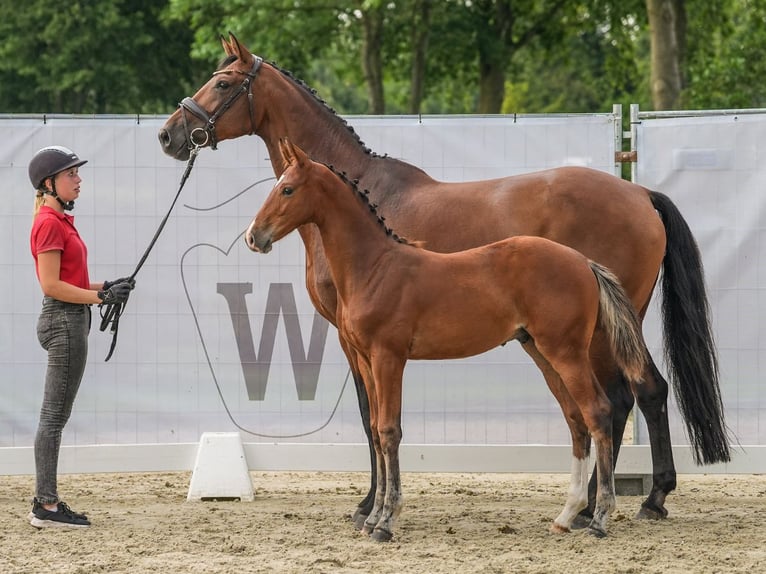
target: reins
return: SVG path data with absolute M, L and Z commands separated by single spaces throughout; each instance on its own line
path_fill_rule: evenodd
M 189 157 L 186 168 L 181 178 L 178 190 L 168 210 L 157 229 L 153 237 L 134 270 L 127 280 L 131 281 L 134 280 L 140 269 L 141 269 L 162 232 L 173 209 L 189 176 L 200 148 L 201 147 L 196 145 L 191 148 Z M 127 303 L 110 303 L 99 305 L 101 318 L 100 331 L 105 331 L 107 327 L 111 325 L 112 341 L 108 354 L 104 360 L 108 362 L 113 353 L 116 346 L 119 323 L 120 318 Z
M 179 104 L 187 145 L 190 150 L 190 154 L 186 169 L 182 176 L 176 196 L 135 269 L 128 279 L 130 281 L 134 280 L 155 244 L 167 221 L 178 199 L 192 168 L 200 148 L 209 144 L 214 151 L 217 147 L 217 139 L 215 131 L 215 125 L 220 116 L 228 110 L 241 95 L 247 94 L 252 133 L 255 133 L 255 120 L 253 108 L 252 82 L 258 72 L 262 62 L 261 57 L 254 57 L 253 65 L 250 72 L 234 71 L 245 76 L 239 88 L 230 95 L 216 111 L 209 115 L 192 97 L 185 97 Z M 100 331 L 105 331 L 107 327 L 111 325 L 112 340 L 109 352 L 105 359 L 106 362 L 112 357 L 116 344 L 120 317 L 124 310 L 126 303 L 99 304 L 101 317 Z M 199 127 L 190 131 L 186 115 L 187 110 L 205 123 L 204 127 Z M 200 134 L 199 141 L 195 141 L 195 134 Z M 226 72 L 222 70 L 213 74 L 215 75 Z

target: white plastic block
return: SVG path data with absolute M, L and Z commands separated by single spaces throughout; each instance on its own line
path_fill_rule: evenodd
M 251 479 L 239 433 L 223 432 L 204 432 L 201 437 L 188 494 L 187 501 L 222 500 L 231 500 L 252 501 L 254 497 Z

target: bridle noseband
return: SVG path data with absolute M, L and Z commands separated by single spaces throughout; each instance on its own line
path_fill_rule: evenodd
M 252 82 L 256 76 L 262 63 L 262 58 L 255 56 L 252 69 L 248 72 L 237 70 L 221 70 L 213 73 L 213 77 L 219 74 L 236 72 L 245 76 L 240 88 L 231 94 L 211 116 L 191 97 L 185 97 L 179 104 L 183 121 L 186 142 L 189 149 L 203 147 L 209 143 L 213 150 L 217 149 L 217 140 L 215 132 L 215 123 L 234 103 L 242 94 L 247 93 L 249 102 L 248 107 L 251 123 L 250 135 L 256 131 L 252 90 Z M 187 119 L 186 110 L 204 121 L 206 126 L 195 128 L 190 132 Z M 199 136 L 201 141 L 195 141 L 195 134 Z

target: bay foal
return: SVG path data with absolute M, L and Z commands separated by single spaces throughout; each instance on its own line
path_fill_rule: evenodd
M 595 331 L 604 334 L 625 378 L 639 384 L 646 357 L 638 320 L 630 301 L 612 273 L 570 248 L 540 237 L 520 236 L 452 254 L 433 253 L 403 240 L 390 231 L 354 183 L 325 165 L 312 161 L 301 149 L 282 139 L 279 147 L 286 168 L 245 234 L 249 249 L 267 254 L 275 242 L 302 225 L 316 224 L 339 296 L 338 325 L 340 336 L 364 377 L 369 400 L 378 478 L 374 505 L 361 530 L 379 541 L 390 541 L 402 502 L 398 450 L 401 439 L 402 377 L 407 359 L 449 359 L 476 355 L 512 340 L 518 340 L 542 371 L 565 416 L 572 438 L 572 476 L 566 505 L 552 525 L 552 531 L 567 532 L 576 516 L 588 503 L 586 466 L 592 436 L 596 446 L 597 491 L 595 512 L 588 528 L 596 536 L 605 536 L 607 518 L 615 507 L 611 406 L 592 369 L 588 353 Z

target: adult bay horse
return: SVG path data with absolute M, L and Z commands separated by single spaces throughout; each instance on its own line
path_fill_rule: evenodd
M 438 182 L 413 165 L 369 151 L 352 129 L 307 86 L 274 65 L 261 61 L 233 36 L 221 40 L 227 57 L 193 98 L 185 98 L 158 134 L 164 152 L 185 161 L 194 145 L 215 147 L 218 141 L 254 134 L 262 138 L 269 152 L 274 173 L 279 176 L 283 169 L 278 146 L 279 137 L 287 136 L 314 159 L 332 165 L 359 181 L 399 233 L 424 241 L 429 250 L 444 252 L 460 251 L 516 235 L 539 235 L 569 246 L 611 269 L 617 275 L 642 319 L 661 269 L 662 275 L 664 345 L 671 380 L 697 463 L 711 464 L 730 460 L 719 388 L 717 359 L 708 316 L 709 311 L 699 250 L 685 220 L 668 197 L 600 171 L 577 167 L 565 167 L 493 180 L 457 183 Z M 637 515 L 641 518 L 665 518 L 665 498 L 677 485 L 667 413 L 668 384 L 650 358 L 641 384 L 630 389 L 616 365 L 606 342 L 597 335 L 590 350 L 594 369 L 613 405 L 613 432 L 615 461 L 634 395 L 647 423 L 653 461 L 653 487 Z M 326 319 L 337 326 L 337 295 L 316 229 L 308 225 L 299 230 L 306 247 L 307 286 L 312 302 Z M 373 449 L 363 382 L 352 366 L 362 417 L 371 449 L 371 489 L 356 512 L 364 517 L 370 510 L 376 481 Z M 589 507 L 584 514 L 594 509 L 596 483 L 591 478 Z
M 286 167 L 244 236 L 250 250 L 267 253 L 274 243 L 301 226 L 316 224 L 338 296 L 337 319 L 339 332 L 364 379 L 370 407 L 370 420 L 379 478 L 373 507 L 362 528 L 377 541 L 389 541 L 402 503 L 398 452 L 401 439 L 402 379 L 407 359 L 452 359 L 476 355 L 516 339 L 541 369 L 561 407 L 572 434 L 572 474 L 567 504 L 551 526 L 554 532 L 568 532 L 575 517 L 588 503 L 587 459 L 592 435 L 596 448 L 597 496 L 589 531 L 598 536 L 606 536 L 606 522 L 615 505 L 613 473 L 611 404 L 591 368 L 589 351 L 594 332 L 598 329 L 608 344 L 619 370 L 633 383 L 640 384 L 647 355 L 634 307 L 614 275 L 573 249 L 537 236 L 517 236 L 468 250 L 448 254 L 431 252 L 403 241 L 388 228 L 356 184 L 326 165 L 312 161 L 301 149 L 284 139 L 280 149 Z

